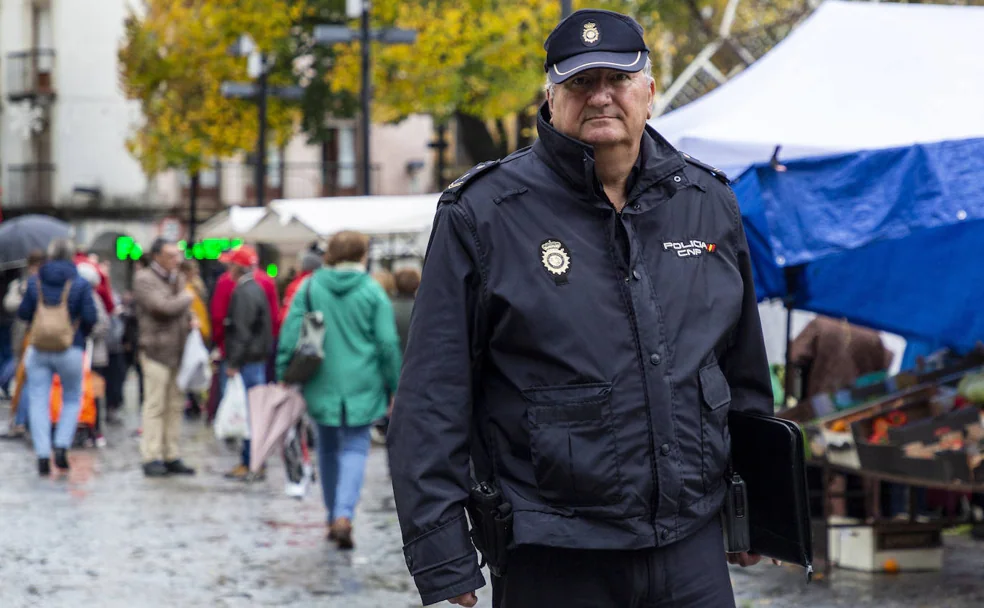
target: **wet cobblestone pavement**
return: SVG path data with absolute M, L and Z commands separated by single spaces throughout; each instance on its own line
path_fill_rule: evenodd
M 357 608 L 399 608 L 420 606 L 402 557 L 400 537 L 382 449 L 372 450 L 364 495 L 356 521 L 356 551 L 344 555 L 324 541 L 324 513 L 318 486 L 300 501 L 286 497 L 279 460 L 271 461 L 269 479 L 249 486 L 222 479 L 222 472 L 234 465 L 238 453 L 219 442 L 199 423 L 186 424 L 185 459 L 200 470 L 196 477 L 146 480 L 139 466 L 138 441 L 132 436 L 137 414 L 129 412 L 126 426 L 108 429 L 108 448 L 80 450 L 71 454 L 72 472 L 63 478 L 39 479 L 33 454 L 24 441 L 0 441 L 0 605 L 4 608 L 121 607 L 162 608 L 283 606 Z M 947 539 L 946 569 L 941 573 L 876 576 L 836 571 L 831 580 L 805 585 L 801 570 L 769 566 L 732 570 L 739 608 L 757 606 L 978 608 L 984 605 L 984 545 L 962 537 Z M 491 607 L 489 587 L 479 591 L 481 608 Z

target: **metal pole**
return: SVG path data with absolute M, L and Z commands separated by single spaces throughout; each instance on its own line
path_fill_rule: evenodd
M 446 167 L 445 149 L 447 145 L 446 142 L 446 135 L 447 127 L 445 123 L 440 123 L 437 128 L 437 154 L 438 152 L 437 163 L 438 180 L 437 189 L 442 191 L 446 185 L 445 179 Z
M 188 224 L 188 236 L 187 240 L 189 248 L 194 245 L 196 237 L 197 211 L 197 204 L 198 192 L 200 184 L 200 173 L 196 170 L 190 177 L 189 219 Z
M 561 0 L 560 5 L 561 3 L 561 15 L 562 19 L 570 15 L 573 11 L 572 0 Z
M 361 57 L 362 61 L 361 72 L 362 77 L 361 92 L 361 114 L 363 182 L 363 195 L 371 195 L 370 115 L 371 78 L 370 67 L 370 0 L 363 0 L 363 8 L 361 20 Z
M 265 205 L 266 159 L 267 102 L 268 90 L 266 56 L 261 54 L 261 67 L 258 79 L 257 103 L 258 107 L 258 121 L 259 119 L 255 174 L 256 203 L 259 208 Z
M 786 348 L 784 380 L 784 393 L 782 405 L 782 409 L 788 408 L 789 398 L 793 395 L 795 386 L 794 379 L 794 367 L 791 356 L 792 338 L 792 329 L 794 306 L 793 297 L 788 297 L 785 303 L 787 315 L 786 322 Z

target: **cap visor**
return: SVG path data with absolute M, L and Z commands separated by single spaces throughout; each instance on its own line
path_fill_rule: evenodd
M 633 52 L 620 52 L 599 51 L 595 52 L 583 53 L 559 62 L 550 67 L 548 74 L 549 80 L 555 84 L 561 83 L 581 72 L 592 69 L 600 68 L 613 69 L 628 72 L 638 72 L 644 68 L 647 57 L 647 53 L 643 51 Z

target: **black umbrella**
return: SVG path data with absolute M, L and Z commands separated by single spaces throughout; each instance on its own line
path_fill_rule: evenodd
M 30 253 L 35 250 L 45 251 L 49 244 L 55 239 L 71 237 L 73 230 L 69 224 L 47 216 L 39 215 L 26 215 L 0 223 L 0 269 L 17 266 L 27 258 Z

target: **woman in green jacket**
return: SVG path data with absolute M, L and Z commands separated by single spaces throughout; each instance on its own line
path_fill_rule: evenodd
M 277 356 L 277 376 L 281 379 L 298 341 L 303 317 L 309 311 L 321 311 L 325 321 L 324 360 L 316 374 L 302 387 L 309 413 L 318 426 L 319 467 L 325 505 L 328 512 L 328 537 L 344 550 L 353 548 L 352 522 L 361 491 L 370 442 L 370 424 L 384 416 L 397 387 L 402 359 L 392 306 L 386 293 L 366 272 L 369 242 L 368 236 L 355 232 L 341 232 L 331 239 L 326 257 L 327 266 L 316 271 L 299 287 L 281 332 Z

